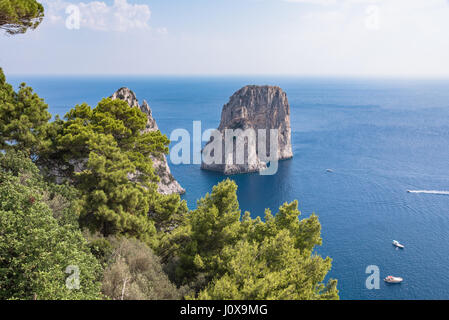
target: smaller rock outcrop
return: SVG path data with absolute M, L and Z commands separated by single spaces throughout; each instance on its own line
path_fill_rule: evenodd
M 156 157 L 151 155 L 150 157 L 153 163 L 153 167 L 160 180 L 158 184 L 158 192 L 162 194 L 171 194 L 175 193 L 182 194 L 186 192 L 175 179 L 172 175 L 165 155 L 163 154 Z M 127 102 L 130 107 L 138 107 L 147 117 L 147 123 L 144 132 L 147 132 L 159 130 L 156 122 L 152 115 L 152 112 L 147 102 L 144 100 L 140 106 L 135 93 L 128 88 L 120 88 L 109 98 L 114 99 L 119 99 Z

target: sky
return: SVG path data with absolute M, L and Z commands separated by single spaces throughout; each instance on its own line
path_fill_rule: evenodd
M 449 77 L 449 0 L 97 0 L 41 0 L 45 8 L 45 20 L 36 30 L 14 36 L 0 35 L 0 65 L 6 74 L 115 75 L 247 75 L 346 76 L 376 77 L 381 76 L 406 77 Z

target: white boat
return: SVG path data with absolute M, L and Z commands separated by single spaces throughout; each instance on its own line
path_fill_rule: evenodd
M 331 173 L 335 172 L 331 169 L 326 169 L 326 172 Z
M 394 240 L 393 241 L 393 245 L 399 248 L 402 248 L 403 250 L 404 246 L 405 245 L 400 244 L 398 241 Z
M 384 280 L 385 282 L 390 283 L 401 283 L 403 280 L 403 278 L 391 276 L 387 276 Z

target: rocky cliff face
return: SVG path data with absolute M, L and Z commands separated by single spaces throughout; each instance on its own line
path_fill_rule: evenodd
M 177 193 L 182 194 L 186 192 L 175 179 L 172 175 L 166 159 L 165 154 L 158 157 L 151 156 L 155 173 L 159 176 L 160 180 L 158 184 L 158 192 L 162 194 L 170 194 Z M 142 105 L 139 105 L 139 103 L 134 92 L 127 88 L 120 88 L 109 98 L 124 100 L 132 107 L 137 107 L 147 115 L 147 123 L 144 131 L 147 132 L 159 130 L 156 122 L 152 115 L 151 109 L 146 101 L 143 101 Z
M 290 108 L 286 94 L 281 88 L 274 86 L 257 86 L 251 85 L 242 88 L 232 95 L 229 101 L 222 109 L 221 120 L 218 130 L 222 136 L 222 158 L 220 163 L 213 163 L 209 164 L 205 163 L 203 157 L 202 169 L 224 172 L 224 174 L 233 174 L 259 171 L 268 168 L 265 159 L 259 153 L 259 139 L 263 138 L 259 133 L 261 129 L 266 132 L 265 147 L 266 151 L 266 155 L 271 157 L 276 156 L 278 160 L 287 159 L 293 156 L 292 152 L 290 118 Z M 256 136 L 254 141 L 245 137 L 240 133 L 236 134 L 233 147 L 232 154 L 225 149 L 225 134 L 227 129 L 240 129 L 243 131 L 247 129 L 254 129 Z M 243 163 L 236 160 L 236 149 L 237 145 L 236 141 L 241 138 L 243 139 L 245 148 Z M 270 129 L 276 129 L 278 134 L 277 147 L 274 155 L 270 153 Z M 207 151 L 208 146 L 215 140 L 212 138 L 203 150 Z

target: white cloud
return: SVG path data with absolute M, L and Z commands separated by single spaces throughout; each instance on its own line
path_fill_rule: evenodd
M 159 34 L 167 34 L 168 32 L 167 28 L 165 27 L 160 27 L 156 29 L 156 32 Z
M 109 6 L 104 2 L 99 1 L 72 3 L 61 0 L 44 0 L 42 1 L 46 8 L 46 16 L 51 23 L 64 23 L 68 16 L 65 11 L 68 6 L 75 6 L 79 9 L 80 17 L 80 28 L 86 28 L 94 30 L 109 31 L 126 31 L 132 29 L 149 29 L 149 22 L 151 15 L 151 11 L 148 5 L 142 4 L 131 4 L 124 0 L 114 0 L 113 4 Z

